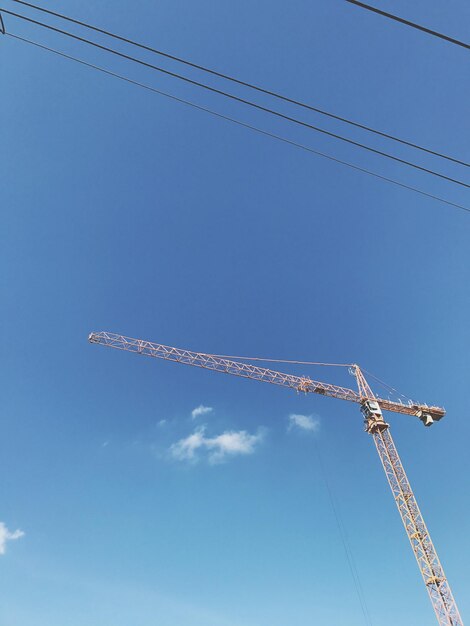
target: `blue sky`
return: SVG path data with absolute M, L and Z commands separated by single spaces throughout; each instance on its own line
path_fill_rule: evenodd
M 0 249 L 2 302 L 0 485 L 0 622 L 6 626 L 182 626 L 274 626 L 333 623 L 337 626 L 361 626 L 364 621 L 320 467 L 319 454 L 349 538 L 374 626 L 433 623 L 433 613 L 372 442 L 364 432 L 358 408 L 326 398 L 298 396 L 286 390 L 88 345 L 88 332 L 102 329 L 205 352 L 333 362 L 356 362 L 414 399 L 446 406 L 447 418 L 429 430 L 407 416 L 389 415 L 394 436 L 464 618 L 470 614 L 468 501 L 469 221 L 462 212 L 258 135 L 7 38 L 0 39 L 2 224 Z M 468 56 L 464 50 L 340 2 L 208 2 L 94 2 L 91 7 L 73 0 L 47 6 L 397 135 L 468 160 Z M 468 205 L 464 190 L 265 116 L 6 18 L 7 30 L 49 44 L 367 168 Z M 414 2 L 377 0 L 376 5 L 465 41 L 470 9 L 464 0 Z M 311 114 L 304 118 L 409 158 L 416 155 Z M 301 367 L 294 370 L 330 382 L 354 385 L 348 374 L 328 368 Z M 464 178 L 464 170 L 421 156 L 421 163 Z M 312 417 L 311 431 L 294 424 L 291 415 Z M 199 406 L 213 409 L 192 417 Z

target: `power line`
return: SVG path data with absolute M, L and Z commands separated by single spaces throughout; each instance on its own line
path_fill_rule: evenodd
M 437 37 L 470 50 L 470 45 L 466 43 L 425 27 L 390 13 L 386 12 L 375 7 L 356 0 L 347 0 L 345 1 L 355 5 L 401 23 L 426 33 Z M 18 1 L 20 0 L 13 0 Z
M 139 59 L 69 32 L 5 9 L 0 9 L 6 13 L 47 29 L 64 35 L 120 57 L 134 62 L 172 77 L 202 88 L 210 92 L 218 94 L 256 109 L 270 114 L 279 118 L 331 137 L 402 164 L 424 172 L 466 188 L 470 188 L 469 184 L 406 160 L 339 135 L 292 117 L 221 90 Z
M 295 105 L 356 127 L 419 150 L 470 168 L 470 164 L 451 156 L 438 152 L 365 125 L 351 120 L 278 93 L 268 89 L 236 78 L 182 58 L 122 36 L 82 21 L 22 0 L 12 0 L 15 2 L 86 28 L 142 49 L 221 78 Z
M 7 36 L 55 54 L 59 56 L 78 63 L 82 65 L 146 90 L 212 115 L 216 117 L 253 131 L 257 133 L 277 140 L 342 165 L 384 181 L 443 203 L 463 211 L 470 213 L 470 208 L 398 181 L 332 156 L 276 134 L 259 128 L 226 115 L 217 112 L 211 109 L 162 91 L 99 66 L 85 61 L 29 39 L 7 32 Z

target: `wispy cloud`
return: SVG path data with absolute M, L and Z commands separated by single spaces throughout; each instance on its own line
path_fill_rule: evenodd
M 229 457 L 252 454 L 262 438 L 262 433 L 251 434 L 244 430 L 236 431 L 226 431 L 217 436 L 211 437 L 206 436 L 205 432 L 206 428 L 204 426 L 197 429 L 186 438 L 181 439 L 170 447 L 170 452 L 173 458 L 182 461 L 195 461 L 199 459 L 201 455 L 207 454 L 207 458 L 211 464 L 220 463 L 224 461 Z
M 239 431 L 227 431 L 215 437 L 206 440 L 206 446 L 212 451 L 208 459 L 213 463 L 220 462 L 224 460 L 226 456 L 242 455 L 246 455 L 254 453 L 256 445 L 261 441 L 262 435 L 260 432 L 257 434 L 250 434 L 243 430 Z
M 292 430 L 294 428 L 306 431 L 317 432 L 320 426 L 320 422 L 319 419 L 312 416 L 303 415 L 299 414 L 290 414 L 288 420 L 289 418 L 289 423 L 288 430 Z
M 17 530 L 13 532 L 9 531 L 5 524 L 2 522 L 0 522 L 0 554 L 5 554 L 6 547 L 6 543 L 9 541 L 16 540 L 24 536 L 24 532 L 20 530 Z
M 195 419 L 203 415 L 205 415 L 213 411 L 212 407 L 205 406 L 201 404 L 202 405 L 200 405 L 194 409 L 193 409 L 191 413 L 192 419 Z
M 203 427 L 197 429 L 194 433 L 185 438 L 181 439 L 170 446 L 170 452 L 173 457 L 178 460 L 194 460 L 196 457 L 196 451 L 204 446 L 205 439 L 204 432 L 205 428 Z

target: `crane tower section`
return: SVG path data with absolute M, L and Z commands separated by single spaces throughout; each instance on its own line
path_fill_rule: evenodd
M 373 400 L 365 400 L 361 407 L 364 418 L 365 430 L 372 435 L 375 445 L 417 562 L 438 621 L 439 626 L 463 626 L 463 622 L 436 550 L 434 546 L 408 479 L 390 432 L 389 426 L 384 420 L 379 404 Z M 374 395 L 360 369 L 356 368 L 355 374 L 360 393 L 371 399 Z M 429 416 L 420 416 L 425 425 L 429 426 Z

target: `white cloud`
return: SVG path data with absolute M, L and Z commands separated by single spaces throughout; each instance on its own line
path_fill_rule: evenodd
M 206 445 L 211 451 L 209 458 L 210 462 L 215 463 L 223 461 L 227 455 L 245 455 L 252 454 L 255 450 L 256 445 L 259 443 L 262 437 L 261 433 L 254 435 L 250 434 L 243 430 L 239 431 L 227 431 L 213 438 L 206 440 Z
M 167 420 L 166 419 L 162 419 L 156 424 L 160 427 L 163 427 L 167 424 Z
M 209 413 L 213 411 L 213 407 L 208 407 L 201 404 L 202 405 L 200 405 L 194 409 L 193 409 L 191 413 L 192 419 L 196 419 L 196 418 Z
M 317 432 L 319 428 L 320 424 L 319 419 L 312 416 L 303 415 L 299 414 L 291 414 L 289 417 L 289 422 L 288 431 L 294 428 L 298 428 L 302 430 L 313 432 Z
M 24 532 L 20 530 L 17 530 L 13 532 L 9 531 L 5 524 L 2 522 L 0 522 L 0 554 L 5 554 L 6 544 L 9 541 L 16 540 L 24 536 Z
M 185 438 L 181 439 L 170 447 L 170 452 L 175 459 L 182 460 L 191 460 L 195 459 L 195 451 L 204 446 L 205 439 L 204 434 L 204 427 L 198 429 L 192 434 Z
M 196 461 L 198 458 L 198 453 L 207 453 L 209 462 L 213 464 L 223 462 L 228 456 L 245 455 L 252 454 L 255 450 L 256 445 L 262 440 L 262 433 L 255 434 L 251 434 L 244 430 L 236 431 L 226 431 L 221 434 L 214 437 L 207 437 L 205 434 L 205 427 L 200 427 L 187 437 L 180 440 L 170 447 L 170 452 L 173 457 L 178 460 Z

